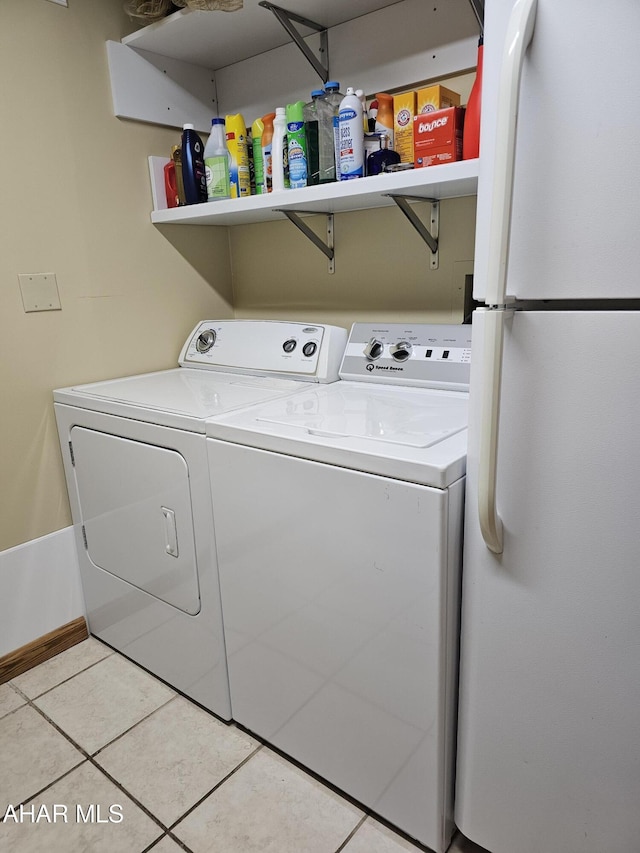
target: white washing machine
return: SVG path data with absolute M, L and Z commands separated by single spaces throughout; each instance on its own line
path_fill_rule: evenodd
M 229 691 L 211 510 L 210 483 L 206 451 L 205 418 L 251 404 L 300 392 L 309 384 L 335 381 L 348 334 L 344 328 L 275 321 L 229 321 L 201 321 L 186 341 L 176 369 L 54 390 L 55 410 L 74 525 L 89 631 L 224 719 L 230 719 Z
M 343 381 L 207 421 L 213 504 L 233 718 L 433 850 L 445 851 L 451 838 L 458 641 L 458 620 L 469 369 L 471 352 L 471 326 L 373 324 L 353 326 L 340 372 Z

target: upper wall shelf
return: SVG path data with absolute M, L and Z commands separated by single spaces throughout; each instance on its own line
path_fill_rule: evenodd
M 249 224 L 285 218 L 281 209 L 306 213 L 335 213 L 375 208 L 395 204 L 388 194 L 400 194 L 427 199 L 440 199 L 473 195 L 477 194 L 478 160 L 468 160 L 420 169 L 368 177 L 356 180 L 338 182 L 257 196 L 191 205 L 186 207 L 152 211 L 151 220 L 156 224 L 226 225 Z
M 212 12 L 181 10 L 122 39 L 123 44 L 209 69 L 217 70 L 289 43 L 291 40 L 272 13 L 258 5 L 259 0 L 244 0 L 244 7 L 234 12 Z M 341 24 L 378 10 L 397 4 L 401 0 L 280 0 L 276 4 L 328 28 Z
M 235 12 L 181 10 L 124 38 L 121 42 L 107 42 L 115 116 L 178 128 L 190 121 L 201 133 L 209 133 L 213 116 L 240 112 L 248 125 L 280 105 L 310 99 L 310 92 L 321 84 L 321 78 L 301 49 L 270 10 L 259 5 L 259 0 L 244 0 L 243 8 Z M 323 51 L 323 34 L 297 23 L 296 30 L 309 52 L 316 57 L 331 79 L 339 81 L 343 92 L 349 86 L 362 89 L 369 98 L 379 91 L 398 91 L 430 81 L 446 79 L 476 67 L 478 28 L 469 0 L 448 0 L 438 3 L 421 0 L 276 0 L 275 5 L 327 28 L 328 48 Z

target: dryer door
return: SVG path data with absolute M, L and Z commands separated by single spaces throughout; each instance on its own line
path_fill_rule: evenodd
M 77 489 L 84 528 L 88 556 L 96 566 L 190 614 L 195 614 L 201 609 L 195 553 L 188 466 L 184 458 L 178 451 L 76 426 L 71 431 Z

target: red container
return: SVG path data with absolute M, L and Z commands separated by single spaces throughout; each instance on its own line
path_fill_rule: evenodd
M 167 204 L 168 208 L 174 208 L 179 206 L 179 198 L 176 175 L 175 164 L 173 160 L 164 165 L 164 184 Z
M 463 142 L 463 159 L 473 159 L 479 156 L 481 106 L 482 75 L 483 69 L 483 45 L 481 40 L 478 47 L 476 77 L 472 87 L 466 109 L 465 124 Z

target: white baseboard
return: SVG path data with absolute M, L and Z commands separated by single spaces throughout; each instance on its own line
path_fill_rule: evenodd
M 73 531 L 72 526 L 63 529 L 4 551 L 0 551 L 0 657 L 84 615 L 85 611 Z

